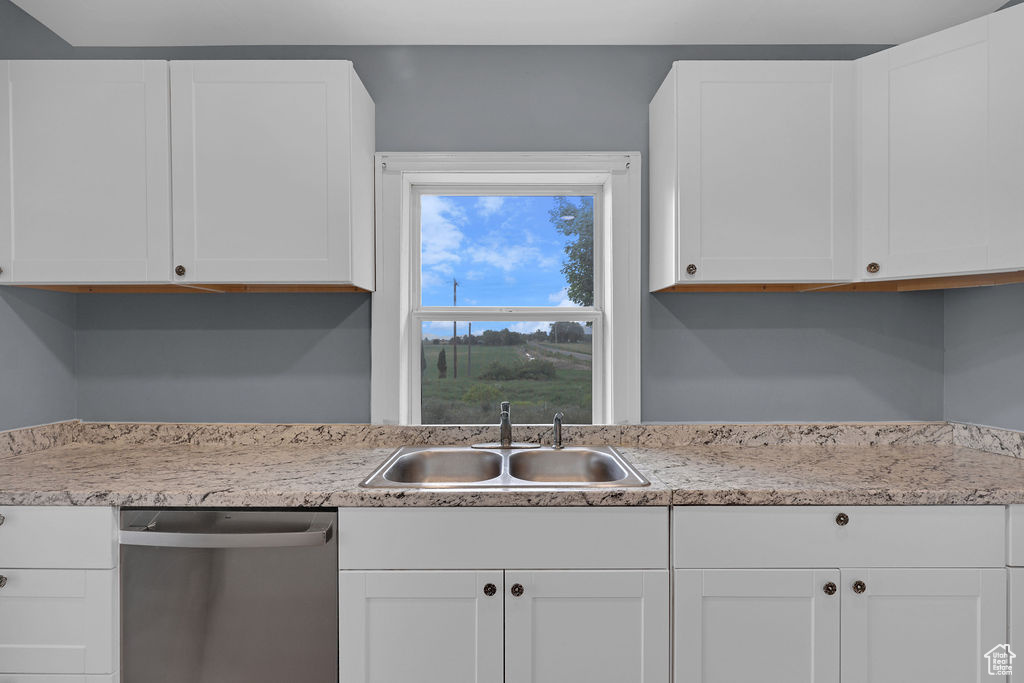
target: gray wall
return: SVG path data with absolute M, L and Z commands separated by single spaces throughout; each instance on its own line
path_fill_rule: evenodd
M 647 155 L 647 105 L 675 59 L 850 59 L 876 51 L 870 46 L 361 47 L 72 48 L 6 0 L 0 0 L 0 58 L 351 58 L 377 104 L 377 149 L 392 151 L 638 150 Z M 643 419 L 655 421 L 694 420 L 743 421 L 783 420 L 937 419 L 942 417 L 941 296 L 839 294 L 700 296 L 676 294 L 643 297 Z M 348 315 L 300 301 L 296 307 L 309 307 L 283 353 L 275 344 L 285 330 L 264 326 L 289 306 L 281 299 L 219 297 L 216 304 L 194 295 L 179 300 L 155 296 L 80 298 L 80 412 L 87 419 L 192 419 L 283 420 L 366 419 L 369 342 L 364 300 Z M 328 362 L 327 372 L 344 380 L 333 391 L 312 381 L 313 366 Z M 275 400 L 266 389 L 287 370 L 294 370 L 286 400 Z M 344 352 L 360 362 L 348 365 L 330 357 L 344 339 Z M 647 205 L 643 207 L 643 244 L 647 245 Z M 251 340 L 242 359 L 232 352 Z
M 7 288 L 0 288 L 0 430 L 76 418 L 75 393 L 75 296 L 66 294 Z
M 657 368 L 646 368 L 643 390 L 644 421 L 744 421 L 917 420 L 942 418 L 943 362 L 943 296 L 941 292 L 905 294 L 875 293 L 789 294 L 679 294 L 654 295 L 644 341 L 649 352 L 658 356 Z
M 1024 430 L 1024 284 L 997 287 L 946 291 L 945 297 L 945 415 L 948 420 Z
M 80 295 L 78 299 L 77 338 L 78 413 L 85 420 L 256 422 L 367 422 L 369 418 L 369 295 L 345 294 L 167 294 L 163 295 Z

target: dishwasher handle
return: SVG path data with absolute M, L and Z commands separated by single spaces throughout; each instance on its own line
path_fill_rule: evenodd
M 175 530 L 171 524 L 168 530 L 162 530 L 158 522 L 160 512 L 144 520 L 134 520 L 122 526 L 119 532 L 119 543 L 123 545 L 172 548 L 193 548 L 216 549 L 257 548 L 314 547 L 328 544 L 333 537 L 334 515 L 329 513 L 313 513 L 307 529 L 282 530 L 261 530 L 258 522 L 239 528 L 235 528 L 243 525 L 231 525 L 222 529 L 212 528 L 208 530 Z

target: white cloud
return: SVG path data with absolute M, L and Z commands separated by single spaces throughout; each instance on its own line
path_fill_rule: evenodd
M 442 197 L 426 195 L 421 198 L 421 245 L 422 287 L 427 289 L 439 286 L 454 273 L 453 264 L 461 263 L 462 257 L 459 252 L 465 236 L 458 224 L 465 222 L 465 216 L 459 207 L 449 200 Z
M 500 211 L 506 198 L 499 196 L 484 196 L 478 198 L 475 207 L 478 213 L 484 217 L 488 217 Z
M 527 321 L 514 323 L 508 326 L 511 331 L 518 332 L 524 334 L 529 334 L 536 331 L 548 331 L 551 324 L 550 322 Z
M 545 255 L 539 248 L 523 245 L 515 245 L 499 244 L 497 240 L 489 240 L 486 244 L 470 247 L 465 251 L 473 262 L 483 264 L 507 272 L 521 269 L 525 265 L 533 266 L 544 269 L 550 269 L 559 264 L 559 260 L 549 255 Z
M 568 298 L 567 288 L 562 288 L 562 289 L 549 295 L 548 298 L 549 302 L 559 307 L 574 307 L 578 305 Z

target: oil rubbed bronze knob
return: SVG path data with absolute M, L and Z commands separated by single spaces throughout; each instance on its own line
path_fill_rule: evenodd
M 866 590 L 866 586 L 865 582 L 858 580 L 853 583 L 852 586 L 853 591 L 858 594 L 863 594 Z
M 7 584 L 8 580 L 6 576 L 4 576 L 0 575 L 0 589 L 4 588 Z
M 868 273 L 875 274 L 880 271 L 880 264 L 876 262 L 872 262 L 867 265 L 866 269 Z
M 524 592 L 524 588 L 521 584 L 515 583 L 511 588 L 511 594 L 516 597 L 521 597 Z
M 496 588 L 495 584 L 491 583 L 487 583 L 484 587 L 483 591 L 486 596 L 490 597 L 496 595 Z
M 184 276 L 186 273 L 186 268 L 182 265 L 178 265 L 175 269 L 175 274 L 178 276 Z
M 827 582 L 823 587 L 823 591 L 825 594 L 830 596 L 835 594 L 837 591 L 837 585 L 833 582 Z
M 691 276 L 696 274 L 697 270 L 697 266 L 694 264 L 689 264 L 686 268 L 686 273 Z
M 2 514 L 0 514 L 0 526 L 2 526 L 6 520 L 5 516 Z
M 849 522 L 849 516 L 845 513 L 838 513 L 835 519 L 836 524 L 840 526 L 846 526 Z

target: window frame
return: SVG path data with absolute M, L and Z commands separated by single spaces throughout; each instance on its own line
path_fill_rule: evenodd
M 640 153 L 456 153 L 377 153 L 376 158 L 376 285 L 371 304 L 371 422 L 378 424 L 420 424 L 420 346 L 424 321 L 580 321 L 593 323 L 593 350 L 592 419 L 594 424 L 623 424 L 640 422 L 640 279 L 639 256 L 640 212 Z M 423 307 L 420 284 L 420 197 L 424 195 L 593 196 L 595 223 L 594 305 L 590 307 Z

